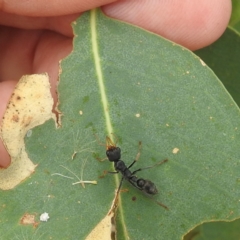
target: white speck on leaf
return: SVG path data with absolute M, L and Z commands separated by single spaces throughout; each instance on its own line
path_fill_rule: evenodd
M 179 151 L 179 149 L 178 148 L 174 148 L 172 152 L 173 154 L 177 154 Z
M 40 217 L 40 221 L 47 222 L 50 217 L 49 217 L 48 213 L 45 212 L 41 214 Z

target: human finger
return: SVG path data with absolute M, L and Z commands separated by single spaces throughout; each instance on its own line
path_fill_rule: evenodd
M 122 0 L 103 7 L 104 12 L 109 16 L 131 23 L 156 33 L 164 37 L 182 45 L 192 50 L 195 50 L 209 45 L 220 37 L 225 30 L 229 21 L 231 13 L 231 0 L 200 0 L 202 1 L 194 0 L 187 0 L 183 1 L 175 0 L 170 1 L 142 0 Z

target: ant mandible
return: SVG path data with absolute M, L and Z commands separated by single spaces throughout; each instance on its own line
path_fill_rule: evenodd
M 119 173 L 119 171 L 122 175 L 122 178 L 119 185 L 117 192 L 117 194 L 118 194 L 122 185 L 122 183 L 124 179 L 126 180 L 132 185 L 149 196 L 154 195 L 158 193 L 158 191 L 155 185 L 152 181 L 146 179 L 140 178 L 138 178 L 135 174 L 140 171 L 151 168 L 155 166 L 160 165 L 168 161 L 168 159 L 166 159 L 160 162 L 148 167 L 140 168 L 132 172 L 131 173 L 130 169 L 138 160 L 140 156 L 141 142 L 139 142 L 139 151 L 134 161 L 127 167 L 123 160 L 121 160 L 121 149 L 115 145 L 108 135 L 106 138 L 106 154 L 109 161 L 114 163 L 115 172 L 107 172 L 110 173 Z M 158 204 L 166 209 L 168 209 L 168 207 L 161 203 L 157 201 L 156 200 L 157 204 Z M 154 199 L 150 198 L 150 199 L 155 201 Z

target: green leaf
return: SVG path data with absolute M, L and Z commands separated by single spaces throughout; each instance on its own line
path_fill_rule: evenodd
M 240 31 L 240 4 L 239 0 L 232 0 L 232 12 L 230 21 L 229 25 L 239 31 Z
M 225 239 L 231 240 L 235 240 L 240 238 L 240 234 L 239 227 L 240 220 L 239 219 L 232 222 L 217 222 L 205 223 L 200 226 L 199 226 L 188 234 L 184 239 L 185 240 L 209 240 L 207 239 L 216 240 L 227 240 Z
M 239 65 L 240 47 L 240 37 L 239 33 L 234 30 L 228 27 L 219 40 L 207 47 L 199 50 L 195 52 L 200 58 L 204 60 L 204 61 L 214 72 L 217 75 L 229 92 L 238 105 L 240 107 L 240 83 L 239 79 L 240 79 Z
M 194 52 L 209 65 L 208 66 L 212 68 L 215 73 L 220 78 L 222 82 L 238 105 L 240 106 L 240 85 L 239 78 L 240 80 L 239 69 L 239 61 L 240 47 L 239 49 L 240 40 L 239 33 L 235 31 L 232 27 L 228 27 L 224 33 L 219 40 L 207 47 L 203 49 Z M 238 224 L 239 220 L 232 222 L 216 222 L 206 223 L 201 226 L 199 226 L 191 231 L 186 239 L 193 239 L 192 236 L 196 234 L 196 239 L 239 239 L 240 234 Z
M 107 214 L 111 206 L 115 189 L 119 186 L 120 174 L 102 176 L 104 170 L 113 170 L 113 166 L 108 161 L 98 162 L 95 157 L 105 158 L 105 147 L 99 144 L 94 134 L 104 143 L 106 135 L 113 133 L 118 137 L 118 145 L 122 150 L 122 158 L 129 166 L 138 152 L 138 142 L 142 141 L 143 147 L 139 161 L 134 165 L 133 170 L 154 164 L 168 157 L 168 162 L 160 166 L 139 172 L 136 176 L 152 180 L 159 189 L 159 194 L 153 198 L 168 206 L 169 211 L 164 209 L 125 181 L 122 188 L 126 190 L 120 193 L 119 204 L 116 219 L 117 239 L 180 239 L 193 228 L 203 222 L 236 219 L 240 214 L 238 189 L 240 185 L 239 176 L 239 109 L 215 75 L 199 58 L 189 51 L 156 35 L 130 25 L 107 18 L 98 9 L 84 14 L 77 20 L 74 30 L 76 37 L 74 41 L 74 52 L 62 62 L 59 90 L 60 104 L 59 108 L 63 114 L 61 128 L 56 130 L 52 121 L 34 129 L 31 136 L 26 138 L 26 145 L 31 159 L 39 165 L 33 175 L 13 190 L 1 193 L 1 231 L 5 239 L 24 238 L 31 237 L 47 239 L 84 239 Z M 50 219 L 45 223 L 40 223 L 36 229 L 19 224 L 19 220 L 26 212 L 33 213 L 38 217 L 43 212 L 49 213 Z M 98 180 L 98 185 L 85 184 L 85 189 L 80 185 L 72 185 L 73 180 L 57 175 L 57 173 L 74 177 L 71 173 L 61 166 L 67 167 L 80 177 L 83 169 L 83 180 Z

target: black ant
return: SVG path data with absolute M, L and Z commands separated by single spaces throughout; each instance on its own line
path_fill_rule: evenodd
M 118 194 L 122 185 L 122 183 L 124 179 L 126 180 L 132 185 L 136 188 L 148 195 L 148 196 L 157 194 L 159 192 L 158 191 L 155 185 L 152 181 L 141 178 L 138 178 L 135 174 L 140 171 L 151 168 L 157 165 L 160 165 L 168 161 L 168 159 L 166 159 L 156 164 L 144 168 L 140 168 L 132 172 L 131 173 L 130 169 L 138 160 L 140 156 L 141 142 L 139 142 L 139 151 L 134 161 L 127 167 L 123 160 L 119 159 L 121 158 L 121 149 L 115 145 L 108 135 L 106 138 L 106 154 L 109 161 L 114 163 L 115 172 L 107 172 L 110 173 L 119 173 L 119 171 L 122 175 L 122 178 L 119 185 L 117 192 L 117 194 Z M 156 200 L 157 204 L 158 204 L 166 209 L 168 209 L 168 207 L 161 203 L 157 201 Z M 155 201 L 154 199 L 150 198 L 150 199 Z

